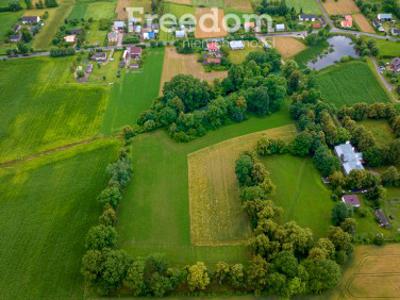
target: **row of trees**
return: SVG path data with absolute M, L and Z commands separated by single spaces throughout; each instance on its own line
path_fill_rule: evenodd
M 149 131 L 162 127 L 166 127 L 171 136 L 176 140 L 185 142 L 191 140 L 223 125 L 229 120 L 236 122 L 240 122 L 246 119 L 248 112 L 261 116 L 267 115 L 279 110 L 284 99 L 287 94 L 287 81 L 281 74 L 281 56 L 274 50 L 269 50 L 265 52 L 254 52 L 249 55 L 244 63 L 240 65 L 234 65 L 229 69 L 227 78 L 222 81 L 215 81 L 213 85 L 195 78 L 190 75 L 177 75 L 163 86 L 163 95 L 154 102 L 151 109 L 142 113 L 137 122 L 143 131 Z M 295 89 L 295 79 L 291 78 L 292 84 Z
M 261 155 L 280 154 L 285 147 L 283 142 L 279 140 L 260 139 L 257 144 L 255 151 L 242 153 L 236 163 L 235 171 L 241 190 L 241 200 L 251 222 L 254 234 L 250 243 L 253 254 L 249 267 L 250 271 L 248 286 L 257 293 L 266 293 L 282 297 L 289 298 L 294 295 L 314 293 L 318 294 L 328 289 L 335 287 L 340 278 L 340 268 L 337 262 L 343 263 L 348 255 L 352 252 L 351 235 L 340 227 L 332 227 L 329 231 L 328 238 L 324 238 L 314 241 L 311 229 L 301 227 L 292 221 L 285 223 L 281 222 L 283 210 L 268 199 L 274 188 L 269 175 L 263 164 L 257 160 L 257 154 Z

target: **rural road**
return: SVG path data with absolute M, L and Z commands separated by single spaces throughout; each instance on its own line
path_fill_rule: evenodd
M 379 67 L 377 62 L 375 58 L 373 58 L 371 59 L 374 66 L 378 75 L 380 78 L 386 89 L 391 92 L 393 91 L 393 86 L 379 70 Z

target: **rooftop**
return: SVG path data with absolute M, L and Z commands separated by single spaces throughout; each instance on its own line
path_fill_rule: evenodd
M 354 148 L 349 141 L 344 144 L 342 144 L 335 146 L 335 152 L 342 164 L 342 166 L 347 176 L 352 170 L 363 170 L 364 168 L 362 164 L 362 153 L 356 152 Z
M 354 207 L 360 207 L 360 201 L 357 195 L 353 194 L 349 195 L 343 195 L 342 200 L 345 203 Z

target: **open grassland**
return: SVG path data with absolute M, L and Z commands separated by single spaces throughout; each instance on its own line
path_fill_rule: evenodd
M 374 29 L 366 17 L 361 13 L 357 13 L 353 15 L 353 20 L 356 22 L 360 29 L 360 31 L 368 33 L 375 33 L 375 31 Z
M 312 14 L 321 15 L 321 12 L 320 7 L 317 2 L 318 1 L 312 0 L 287 0 L 286 3 L 289 7 L 293 7 L 295 8 L 297 13 L 299 13 L 302 8 L 303 13 Z
M 48 58 L 29 59 L 0 62 L 0 106 L 0 161 L 18 159 L 34 153 L 76 142 L 92 137 L 98 133 L 103 119 L 103 113 L 106 107 L 108 99 L 108 88 L 97 85 L 82 85 L 75 83 L 66 83 L 71 79 L 70 67 L 72 62 L 71 58 L 52 59 Z
M 95 224 L 101 211 L 101 205 L 97 202 L 96 197 L 106 184 L 105 168 L 116 156 L 118 142 L 110 140 L 102 140 L 89 145 L 82 146 L 0 170 L 0 187 L 1 191 L 0 204 L 2 208 L 0 212 L 0 267 L 2 271 L 0 275 L 1 299 L 83 299 L 83 279 L 80 274 L 81 258 L 84 252 L 84 238 L 89 227 Z
M 161 95 L 164 83 L 169 81 L 175 76 L 179 74 L 185 74 L 192 75 L 197 78 L 211 82 L 215 79 L 224 79 L 227 75 L 227 71 L 220 71 L 206 72 L 201 64 L 202 63 L 197 62 L 197 55 L 193 54 L 190 55 L 180 54 L 176 52 L 175 48 L 171 47 L 165 48 L 164 65 L 161 79 L 160 90 Z
M 225 0 L 224 2 L 226 10 L 227 9 L 233 11 L 241 12 L 245 13 L 249 13 L 253 12 L 253 8 L 251 2 L 251 0 Z
M 349 105 L 360 102 L 372 103 L 377 102 L 387 102 L 391 100 L 388 95 L 374 74 L 370 67 L 366 63 L 359 61 L 351 61 L 353 62 L 339 64 L 323 70 L 317 76 L 317 81 L 320 86 L 322 96 L 325 100 L 338 106 Z
M 5 54 L 7 49 L 15 47 L 15 44 L 11 44 L 5 43 L 5 41 L 8 31 L 12 29 L 15 24 L 17 23 L 18 19 L 22 16 L 23 12 L 2 12 L 4 13 L 0 13 L 0 54 Z
M 278 138 L 289 140 L 295 135 L 296 130 L 293 125 L 288 125 L 284 126 L 238 137 L 213 145 L 190 154 L 188 156 L 189 195 L 190 207 L 190 219 L 191 241 L 193 245 L 200 246 L 215 246 L 241 244 L 245 243 L 250 233 L 250 228 L 246 214 L 243 212 L 239 195 L 239 189 L 235 173 L 235 162 L 242 151 L 253 149 L 259 139 L 263 137 Z
M 244 62 L 248 54 L 252 52 L 263 51 L 262 46 L 258 43 L 251 42 L 249 43 L 245 42 L 245 48 L 241 50 L 230 50 L 229 53 L 228 57 L 231 63 L 236 64 L 240 64 Z
M 117 19 L 122 20 L 126 20 L 128 19 L 128 15 L 126 10 L 124 10 L 128 7 L 142 7 L 144 10 L 144 14 L 149 13 L 147 14 L 151 14 L 151 0 L 118 0 L 117 3 L 115 11 L 117 16 Z M 134 13 L 134 17 L 141 17 L 144 16 L 138 13 Z
M 380 39 L 374 39 L 379 50 L 379 56 L 386 58 L 389 58 L 398 57 L 400 53 L 400 42 L 396 42 L 388 41 Z
M 259 131 L 282 126 L 291 123 L 286 107 L 281 111 L 266 118 L 252 118 L 242 123 L 228 125 L 186 144 L 177 143 L 170 138 L 165 131 L 159 130 L 155 132 L 135 137 L 132 156 L 135 175 L 133 182 L 128 188 L 121 204 L 118 227 L 120 238 L 120 246 L 125 249 L 132 255 L 147 255 L 151 253 L 165 253 L 172 263 L 183 264 L 200 260 L 210 263 L 214 263 L 220 260 L 231 262 L 246 261 L 248 253 L 245 246 L 197 247 L 192 245 L 190 235 L 188 166 L 187 155 L 198 150 L 225 140 L 231 138 Z
M 216 13 L 216 7 L 212 8 L 197 8 L 195 15 L 197 23 L 195 30 L 195 37 L 199 39 L 212 38 L 220 38 L 224 37 L 228 35 L 224 23 L 224 13 L 223 9 L 219 9 Z M 214 21 L 209 18 L 202 20 L 202 16 L 206 14 L 213 14 L 215 13 L 218 18 L 216 22 L 218 23 L 214 25 Z
M 394 134 L 387 121 L 385 120 L 365 120 L 357 123 L 361 125 L 362 125 L 367 129 L 372 132 L 373 135 L 376 142 L 377 142 L 378 146 L 383 146 L 387 145 L 396 138 Z
M 178 18 L 185 14 L 193 14 L 194 16 L 196 9 L 191 5 L 186 5 L 178 4 L 170 2 L 165 2 L 163 5 L 163 9 L 164 13 L 168 13 L 172 14 Z
M 335 290 L 320 299 L 345 300 L 368 299 L 398 299 L 399 295 L 398 284 L 400 280 L 400 272 L 398 267 L 400 263 L 400 244 L 391 244 L 383 247 L 371 246 L 357 246 L 355 249 L 352 262 L 345 271 L 340 284 Z
M 52 40 L 62 24 L 63 25 L 64 20 L 68 17 L 74 5 L 74 0 L 62 0 L 58 2 L 59 6 L 55 8 L 45 8 L 49 13 L 49 17 L 45 21 L 45 25 L 41 29 L 39 33 L 34 37 L 32 45 L 35 50 L 42 50 L 50 48 Z M 31 15 L 42 16 L 45 10 L 31 9 L 33 10 L 26 10 L 24 15 Z
M 322 2 L 325 9 L 330 15 L 339 15 L 350 14 L 359 13 L 360 11 L 359 9 L 353 0 L 326 0 L 324 1 L 320 1 Z
M 300 158 L 289 155 L 281 155 L 268 157 L 262 160 L 270 174 L 272 182 L 276 185 L 276 191 L 271 197 L 275 204 L 284 208 L 284 220 L 287 221 L 293 220 L 302 226 L 311 228 L 315 236 L 320 237 L 325 236 L 328 228 L 331 224 L 330 218 L 331 214 L 331 210 L 335 203 L 330 198 L 330 192 L 322 182 L 320 174 L 315 168 L 311 159 Z
M 116 82 L 113 86 L 111 93 L 109 104 L 105 113 L 104 120 L 101 131 L 107 134 L 115 131 L 126 125 L 135 124 L 140 113 L 149 108 L 159 93 L 161 75 L 163 68 L 164 52 L 164 48 L 155 48 L 153 49 L 147 49 L 144 64 L 138 71 L 128 72 L 124 74 L 121 82 Z
M 272 42 L 273 47 L 275 47 L 282 56 L 282 57 L 286 59 L 291 58 L 297 54 L 305 50 L 306 48 L 305 44 L 298 39 L 289 37 L 273 37 Z
M 113 19 L 115 14 L 115 6 L 116 6 L 114 2 L 99 2 L 95 2 L 89 3 L 85 12 L 85 14 L 84 18 L 87 19 L 91 18 L 95 20 L 99 20 L 103 18 L 109 19 Z

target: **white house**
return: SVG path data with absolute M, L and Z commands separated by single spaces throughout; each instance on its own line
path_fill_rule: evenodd
M 41 18 L 38 16 L 23 16 L 21 20 L 23 24 L 36 24 L 40 22 Z
M 245 48 L 245 46 L 243 42 L 244 41 L 239 40 L 237 41 L 230 41 L 229 44 L 231 49 L 234 50 L 241 50 Z
M 64 37 L 64 41 L 67 43 L 71 44 L 75 44 L 77 39 L 76 40 L 76 35 L 68 35 Z
M 285 31 L 285 24 L 276 24 L 275 29 L 276 31 L 280 32 Z
M 116 31 L 123 31 L 125 29 L 126 25 L 127 24 L 123 21 L 114 21 L 113 28 Z
M 388 13 L 382 13 L 377 15 L 377 19 L 380 21 L 391 21 L 392 19 L 392 14 Z
M 356 152 L 354 148 L 349 141 L 345 143 L 335 146 L 335 152 L 340 161 L 342 165 L 343 170 L 347 176 L 352 170 L 364 170 L 364 168 L 362 162 L 363 162 L 362 153 L 358 152 Z

